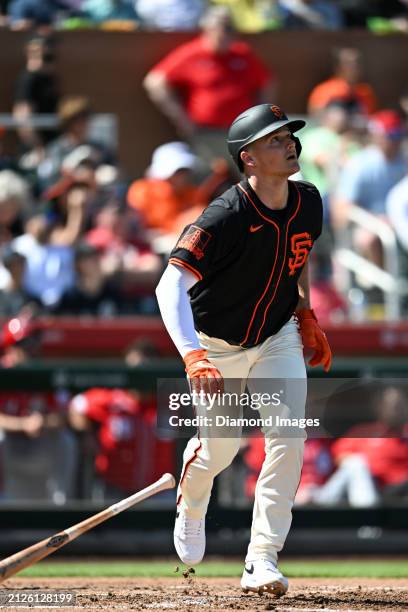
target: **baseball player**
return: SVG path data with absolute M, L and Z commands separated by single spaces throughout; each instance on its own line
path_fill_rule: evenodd
M 302 346 L 314 350 L 309 365 L 322 365 L 327 372 L 331 364 L 331 352 L 325 335 L 319 326 L 309 301 L 308 256 L 322 229 L 322 201 L 314 185 L 287 179 L 299 170 L 300 141 L 294 134 L 306 124 L 300 120 L 290 120 L 276 105 L 262 104 L 250 108 L 237 117 L 230 127 L 227 140 L 230 153 L 243 175 L 243 180 L 212 201 L 195 222 L 185 228 L 170 256 L 169 263 L 157 288 L 157 297 L 164 322 L 185 363 L 187 374 L 194 389 L 221 389 L 231 378 L 244 380 L 250 391 L 257 379 L 307 379 Z M 256 487 L 251 536 L 240 586 L 246 591 L 267 591 L 279 596 L 287 591 L 288 581 L 277 568 L 277 556 L 284 544 L 291 522 L 291 510 L 301 473 L 304 435 L 288 438 L 265 436 L 265 458 Z M 183 562 L 190 565 L 200 563 L 205 552 L 205 516 L 214 478 L 231 463 L 240 446 L 239 437 L 202 437 L 198 434 L 187 443 L 178 494 L 174 539 L 176 551 Z M 305 393 L 301 398 L 304 411 Z

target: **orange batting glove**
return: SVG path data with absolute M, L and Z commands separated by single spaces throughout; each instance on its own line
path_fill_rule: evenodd
M 314 367 L 318 365 L 322 365 L 327 373 L 331 365 L 332 356 L 330 347 L 325 334 L 318 324 L 317 319 L 312 309 L 302 309 L 294 313 L 297 319 L 302 340 L 305 348 L 310 348 L 316 350 L 308 363 L 310 366 Z
M 184 360 L 186 367 L 186 372 L 191 383 L 192 390 L 196 391 L 198 394 L 201 390 L 207 393 L 214 394 L 218 392 L 223 392 L 223 377 L 219 371 L 207 358 L 207 351 L 203 349 L 197 349 L 190 351 L 184 356 Z

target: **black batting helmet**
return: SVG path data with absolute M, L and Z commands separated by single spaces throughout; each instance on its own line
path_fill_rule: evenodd
M 304 127 L 307 124 L 302 120 L 289 120 L 285 113 L 276 105 L 266 104 L 261 104 L 250 108 L 239 115 L 232 123 L 229 130 L 227 139 L 228 149 L 233 159 L 241 171 L 243 170 L 243 163 L 239 155 L 242 150 L 249 144 L 268 134 L 287 126 L 289 130 L 293 133 Z M 301 151 L 301 145 L 299 139 L 293 135 L 296 146 L 296 151 L 298 158 Z

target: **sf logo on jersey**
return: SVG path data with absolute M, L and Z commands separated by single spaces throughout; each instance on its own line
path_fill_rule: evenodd
M 293 276 L 295 273 L 297 268 L 303 267 L 307 259 L 310 249 L 312 248 L 313 242 L 309 233 L 306 232 L 298 234 L 294 234 L 291 238 L 291 251 L 294 257 L 290 257 L 288 263 L 290 271 L 289 276 Z

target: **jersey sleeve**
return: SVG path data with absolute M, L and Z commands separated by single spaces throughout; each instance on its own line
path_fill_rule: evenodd
M 239 239 L 239 228 L 237 214 L 223 206 L 215 203 L 205 209 L 195 222 L 185 227 L 176 245 L 170 254 L 169 263 L 183 268 L 193 273 L 200 282 L 210 271 L 214 271 L 233 248 Z

